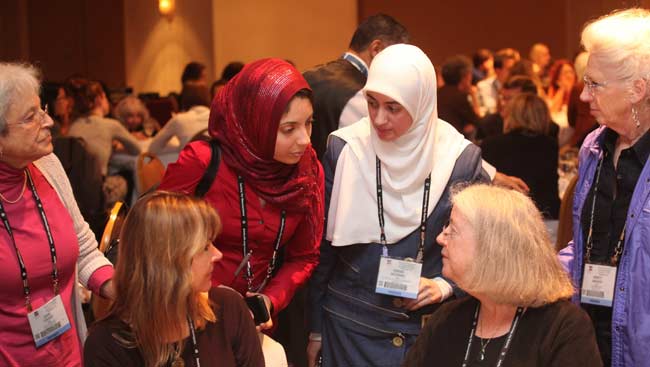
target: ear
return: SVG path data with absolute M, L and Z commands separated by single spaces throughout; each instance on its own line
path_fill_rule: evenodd
M 640 78 L 634 80 L 630 89 L 630 100 L 633 105 L 648 98 L 648 88 L 649 87 L 648 82 L 644 79 Z
M 368 47 L 368 51 L 371 58 L 372 59 L 381 51 L 387 46 L 381 41 L 382 40 L 376 39 L 372 41 Z

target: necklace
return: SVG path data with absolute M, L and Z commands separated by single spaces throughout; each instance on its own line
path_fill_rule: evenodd
M 14 200 L 10 200 L 0 193 L 0 199 L 1 199 L 9 204 L 14 204 L 18 202 L 23 196 L 26 189 L 27 180 L 27 176 L 25 172 L 23 170 L 24 176 L 24 180 L 22 188 L 19 196 Z
M 480 361 L 484 361 L 485 359 L 485 354 L 486 348 L 492 339 L 493 338 L 489 338 L 485 339 L 479 337 L 481 348 L 479 355 L 479 359 Z
M 493 338 L 488 338 L 484 339 L 480 337 L 479 337 L 481 348 L 479 356 L 479 361 L 484 361 L 485 359 L 485 352 L 487 347 L 492 339 Z M 483 318 L 481 317 L 479 322 L 480 326 L 482 332 L 484 332 L 483 322 Z

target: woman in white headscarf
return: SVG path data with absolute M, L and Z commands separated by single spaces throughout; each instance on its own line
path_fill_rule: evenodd
M 368 102 L 369 117 L 331 134 L 324 160 L 326 180 L 326 202 L 328 206 L 326 238 L 322 241 L 320 263 L 311 279 L 310 294 L 311 306 L 309 356 L 311 366 L 320 358 L 323 366 L 398 366 L 420 331 L 421 325 L 440 303 L 454 294 L 455 287 L 441 276 L 441 255 L 434 239 L 450 216 L 449 187 L 456 182 L 490 180 L 481 166 L 480 150 L 468 141 L 450 125 L 437 117 L 435 69 L 427 56 L 416 46 L 400 44 L 387 47 L 373 59 L 364 91 Z

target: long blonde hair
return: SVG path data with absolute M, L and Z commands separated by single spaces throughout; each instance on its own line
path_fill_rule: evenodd
M 146 366 L 159 366 L 168 362 L 182 346 L 178 338 L 183 332 L 189 314 L 198 328 L 204 327 L 207 321 L 217 321 L 206 295 L 192 290 L 191 259 L 217 236 L 221 229 L 220 220 L 215 210 L 203 200 L 181 194 L 161 191 L 149 195 L 139 200 L 130 211 L 121 230 L 118 260 L 114 277 L 116 299 L 109 313 L 127 323 L 130 328 L 128 341 L 134 343 L 141 352 Z
M 497 303 L 528 307 L 537 307 L 573 296 L 574 289 L 567 274 L 560 264 L 549 237 L 540 212 L 530 198 L 516 191 L 486 184 L 479 184 L 465 187 L 457 187 L 452 197 L 453 205 L 468 221 L 473 230 L 476 240 L 475 256 L 470 267 L 459 286 L 470 294 L 484 294 Z

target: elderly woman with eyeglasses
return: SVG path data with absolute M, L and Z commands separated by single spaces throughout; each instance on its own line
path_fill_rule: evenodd
M 590 315 L 594 325 L 601 355 L 606 366 L 650 366 L 650 276 L 650 166 L 648 159 L 650 152 L 650 49 L 650 11 L 642 9 L 629 9 L 610 14 L 588 24 L 582 32 L 582 42 L 589 55 L 584 78 L 585 86 L 580 98 L 589 104 L 591 113 L 601 126 L 585 139 L 579 155 L 579 178 L 577 182 L 573 208 L 573 242 L 560 253 L 578 290 L 573 300 L 581 305 Z
M 0 62 L 0 222 L 0 326 L 0 366 L 69 366 L 81 364 L 81 347 L 86 334 L 86 328 L 76 290 L 77 281 L 102 295 L 112 298 L 113 290 L 111 280 L 114 269 L 98 250 L 95 237 L 79 212 L 66 174 L 53 152 L 51 132 L 53 121 L 40 106 L 38 72 L 31 66 Z
M 455 186 L 451 195 L 452 208 L 449 222 L 437 237 L 437 241 L 442 247 L 442 275 L 452 280 L 469 295 L 444 304 L 431 316 L 408 353 L 403 366 L 408 367 L 436 366 L 441 367 L 517 366 L 538 367 L 602 366 L 599 356 L 592 326 L 585 312 L 568 300 L 574 291 L 571 281 L 558 260 L 540 213 L 530 198 L 516 191 L 483 184 L 464 187 Z

